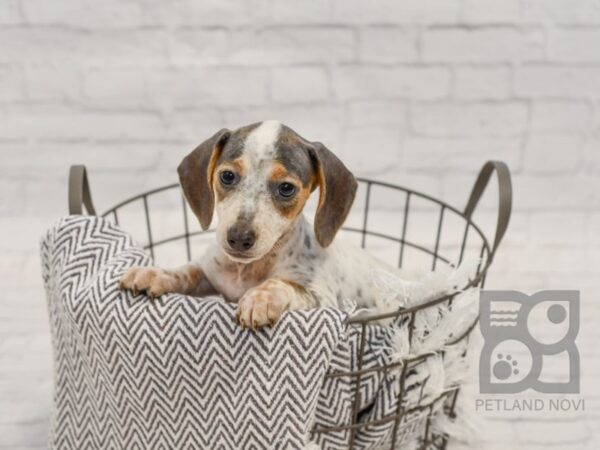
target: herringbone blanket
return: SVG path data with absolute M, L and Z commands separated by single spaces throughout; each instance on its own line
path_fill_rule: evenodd
M 313 427 L 348 425 L 352 422 L 353 381 L 347 377 L 325 378 L 328 372 L 356 370 L 359 329 L 347 326 L 347 314 L 337 310 L 321 309 L 286 313 L 276 328 L 255 332 L 240 328 L 234 321 L 235 306 L 215 297 L 201 299 L 172 294 L 153 301 L 142 295 L 136 297 L 118 290 L 118 278 L 132 265 L 151 265 L 150 257 L 123 231 L 108 221 L 95 217 L 69 216 L 61 220 L 47 232 L 40 245 L 51 326 L 54 354 L 54 401 L 50 437 L 50 449 L 75 449 L 303 449 L 310 443 L 324 449 L 342 449 L 348 447 L 349 431 L 310 434 Z M 394 413 L 397 407 L 398 373 L 382 374 L 372 372 L 362 377 L 360 387 L 360 420 L 373 420 Z M 369 368 L 383 362 L 390 347 L 391 331 L 386 327 L 367 327 L 366 358 L 362 367 Z M 377 447 L 389 436 L 393 423 L 389 422 L 359 430 L 355 436 L 355 448 L 368 449 Z M 419 418 L 412 422 L 407 418 L 405 425 L 396 431 L 409 435 L 425 425 Z M 413 372 L 408 390 L 415 388 L 429 375 Z

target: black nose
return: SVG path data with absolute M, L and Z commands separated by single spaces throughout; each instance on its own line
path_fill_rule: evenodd
M 229 229 L 227 233 L 227 241 L 230 247 L 234 250 L 241 252 L 249 250 L 254 245 L 256 238 L 255 232 L 251 229 L 235 225 Z

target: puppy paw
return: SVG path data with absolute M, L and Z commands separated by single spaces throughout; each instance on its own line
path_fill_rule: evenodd
M 288 308 L 290 302 L 289 297 L 289 287 L 285 282 L 274 279 L 270 279 L 256 287 L 249 289 L 239 301 L 237 311 L 237 320 L 241 326 L 256 330 L 269 325 L 274 325 Z
M 128 290 L 132 291 L 133 295 L 138 295 L 141 291 L 151 298 L 159 297 L 164 294 L 173 291 L 173 276 L 163 269 L 150 267 L 133 267 L 126 272 L 120 279 L 119 286 L 120 290 Z

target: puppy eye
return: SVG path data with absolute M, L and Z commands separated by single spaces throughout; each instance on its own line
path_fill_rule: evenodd
M 225 185 L 231 185 L 235 182 L 236 178 L 236 176 L 234 172 L 226 170 L 227 171 L 221 171 L 219 175 L 221 183 Z
M 286 183 L 281 183 L 278 187 L 278 192 L 281 197 L 287 198 L 291 198 L 296 192 L 296 188 L 293 184 L 285 182 Z

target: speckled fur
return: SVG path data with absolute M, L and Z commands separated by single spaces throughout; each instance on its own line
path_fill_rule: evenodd
M 340 240 L 331 241 L 346 216 L 354 197 L 356 182 L 341 162 L 320 144 L 308 142 L 275 120 L 245 127 L 231 134 L 231 141 L 222 148 L 202 150 L 213 154 L 202 156 L 206 160 L 217 161 L 204 176 L 212 181 L 213 194 L 217 199 L 215 209 L 219 218 L 216 240 L 200 260 L 174 271 L 151 268 L 134 268 L 121 279 L 121 288 L 147 292 L 154 297 L 169 292 L 199 295 L 219 293 L 227 300 L 238 303 L 238 319 L 241 325 L 255 329 L 275 323 L 284 311 L 317 307 L 341 307 L 344 301 L 354 301 L 360 307 L 374 308 L 386 313 L 386 305 L 377 303 L 381 296 L 371 274 L 374 268 L 392 270 L 363 250 Z M 242 257 L 232 255 L 227 243 L 227 231 L 241 218 L 249 222 L 257 233 L 255 245 Z M 291 180 L 299 189 L 293 208 L 278 205 L 269 187 L 274 181 Z M 320 203 L 315 228 L 309 225 L 301 212 L 308 195 L 318 186 L 320 190 Z M 242 175 L 235 190 L 225 190 L 214 173 L 232 167 Z M 194 180 L 184 179 L 183 187 L 193 185 Z M 328 188 L 327 181 L 333 174 L 336 180 Z M 189 202 L 193 196 L 186 194 Z M 286 174 L 282 166 L 290 171 Z

